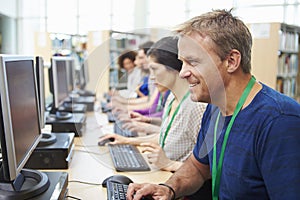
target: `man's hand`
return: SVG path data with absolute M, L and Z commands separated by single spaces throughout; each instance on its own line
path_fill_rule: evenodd
M 173 194 L 171 190 L 168 187 L 155 184 L 143 184 L 131 183 L 128 188 L 127 193 L 127 200 L 141 200 L 143 196 L 144 197 L 150 197 L 155 200 L 170 200 L 173 198 Z

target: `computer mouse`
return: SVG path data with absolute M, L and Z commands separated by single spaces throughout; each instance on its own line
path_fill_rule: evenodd
M 112 138 L 109 138 L 98 142 L 98 146 L 104 146 L 106 143 L 111 142 L 112 142 L 116 139 Z
M 101 186 L 106 188 L 108 180 L 109 181 L 115 182 L 117 183 L 129 185 L 131 183 L 133 183 L 133 181 L 129 178 L 127 176 L 121 175 L 114 175 L 109 177 L 108 177 L 104 180 L 103 180 L 102 184 L 103 185 Z

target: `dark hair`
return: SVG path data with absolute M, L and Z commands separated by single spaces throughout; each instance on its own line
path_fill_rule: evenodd
M 147 54 L 147 56 L 154 58 L 157 62 L 166 66 L 167 68 L 175 70 L 179 72 L 181 70 L 182 66 L 182 61 L 178 59 L 178 49 L 177 45 L 178 41 L 178 37 L 172 36 L 168 36 L 170 37 L 165 37 L 159 40 L 155 43 L 152 46 L 149 50 Z
M 137 54 L 135 51 L 129 50 L 124 50 L 118 58 L 118 66 L 119 64 L 120 68 L 124 68 L 123 63 L 123 62 L 126 58 L 130 59 L 133 63 L 135 60 L 135 58 Z
M 140 47 L 137 47 L 141 50 L 143 50 L 146 55 L 148 51 L 154 43 L 153 41 L 148 41 L 146 42 L 145 42 L 138 46 Z

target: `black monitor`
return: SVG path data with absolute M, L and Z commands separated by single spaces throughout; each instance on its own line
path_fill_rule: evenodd
M 77 89 L 76 88 L 76 83 L 75 66 L 75 62 L 74 58 L 70 57 L 62 57 L 65 62 L 66 62 L 67 76 L 67 80 L 68 90 L 70 94 L 73 90 Z
M 80 96 L 95 96 L 95 93 L 92 91 L 87 90 L 85 89 L 87 84 L 88 84 L 89 80 L 89 76 L 88 61 L 89 60 L 85 59 L 80 68 L 76 72 L 77 76 L 76 83 L 78 89 L 75 92 Z
M 40 111 L 40 125 L 41 129 L 45 128 L 46 118 L 46 97 L 45 92 L 46 88 L 45 86 L 44 61 L 42 57 L 41 56 L 37 56 L 35 59 L 35 66 L 37 85 L 37 89 L 38 99 Z M 57 140 L 55 135 L 50 133 L 42 133 L 42 137 L 38 145 L 39 146 L 43 146 L 52 144 L 56 142 L 56 140 Z
M 88 61 L 86 58 L 82 63 L 79 69 L 77 71 L 76 69 L 77 77 L 76 84 L 78 88 L 84 90 L 88 82 L 89 82 Z
M 73 116 L 72 115 L 71 113 L 64 112 L 60 112 L 58 111 L 60 106 L 62 106 L 65 101 L 69 96 L 69 92 L 67 76 L 68 71 L 67 68 L 67 62 L 65 62 L 65 58 L 63 57 L 52 57 L 51 60 L 51 66 L 49 69 L 49 78 L 50 92 L 52 93 L 53 97 L 52 107 L 50 111 L 50 114 L 58 119 L 67 119 Z
M 47 176 L 43 173 L 36 171 L 23 169 L 24 166 L 40 140 L 41 134 L 38 99 L 34 66 L 34 58 L 32 57 L 17 55 L 0 55 L 0 109 L 0 129 L 1 151 L 2 155 L 0 169 L 0 198 L 2 194 L 7 199 L 26 199 L 44 192 L 49 186 L 49 182 Z M 24 189 L 22 186 L 28 184 L 28 177 L 34 180 L 29 188 Z
M 40 111 L 40 127 L 43 128 L 45 127 L 45 112 L 46 104 L 45 95 L 45 91 L 44 72 L 44 61 L 42 57 L 38 56 L 35 59 L 35 66 L 37 85 L 37 89 L 38 99 Z
M 89 60 L 85 59 L 81 67 L 82 75 L 82 79 L 84 80 L 80 81 L 82 83 L 81 88 L 82 89 L 84 89 L 89 82 L 89 72 L 88 65 L 88 61 Z

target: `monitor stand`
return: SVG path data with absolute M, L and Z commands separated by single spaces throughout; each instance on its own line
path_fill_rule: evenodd
M 87 106 L 87 111 L 94 111 L 94 104 L 96 100 L 96 97 L 94 96 L 81 96 L 77 97 L 75 96 L 71 96 L 65 100 L 65 103 L 70 103 L 83 104 Z
M 72 113 L 68 112 L 58 111 L 56 111 L 55 118 L 58 120 L 66 120 L 71 118 L 72 117 Z
M 52 132 L 58 133 L 63 132 L 74 132 L 76 137 L 82 135 L 82 129 L 85 124 L 86 118 L 85 114 L 81 113 L 72 113 L 71 116 L 71 118 L 64 119 L 60 118 L 57 118 L 57 115 L 53 115 L 51 114 L 46 117 L 46 124 L 48 124 L 52 125 Z
M 57 109 L 59 110 L 57 111 L 64 112 L 79 113 L 86 113 L 87 109 L 87 105 L 83 104 L 71 103 L 65 103 Z
M 51 144 L 54 144 L 57 140 L 57 138 L 55 134 L 49 133 L 42 133 L 42 138 L 41 138 L 39 143 L 38 145 L 39 147 L 43 146 L 47 146 Z
M 3 200 L 17 200 L 30 199 L 46 191 L 49 187 L 50 183 L 48 177 L 45 173 L 35 170 L 27 169 L 23 169 L 17 177 L 13 182 L 5 183 L 1 182 L 0 185 L 0 199 Z

